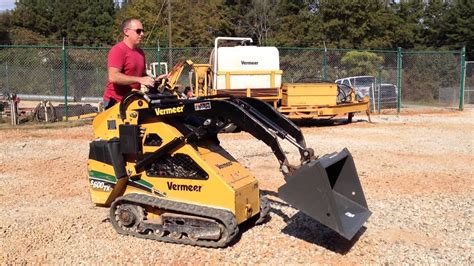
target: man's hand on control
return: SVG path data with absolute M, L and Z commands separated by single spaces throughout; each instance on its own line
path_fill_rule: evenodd
M 155 79 L 157 84 L 158 84 L 158 86 L 168 85 L 167 83 L 169 75 L 167 74 L 162 74 Z
M 165 78 L 168 78 L 168 74 L 162 74 L 155 79 L 158 80 Z
M 155 80 L 152 78 L 148 76 L 142 76 L 144 77 L 139 77 L 138 79 L 140 84 L 146 86 L 153 87 L 155 83 Z
M 167 74 L 162 74 L 155 79 L 156 81 L 159 85 L 162 85 L 163 80 L 167 80 L 169 75 Z

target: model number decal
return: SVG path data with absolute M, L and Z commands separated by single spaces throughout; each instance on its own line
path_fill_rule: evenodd
M 112 190 L 112 186 L 102 181 L 90 180 L 90 181 L 92 188 L 97 189 L 104 190 L 102 191 L 108 192 Z
M 211 109 L 211 102 L 199 102 L 201 103 L 196 103 L 195 102 L 194 107 L 196 111 L 207 110 Z
M 232 162 L 230 161 L 227 162 L 222 164 L 216 164 L 216 166 L 220 169 L 222 169 L 228 167 L 232 165 Z

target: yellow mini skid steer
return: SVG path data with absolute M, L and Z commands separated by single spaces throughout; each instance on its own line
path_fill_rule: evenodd
M 278 191 L 281 198 L 290 204 L 348 239 L 353 237 L 370 215 L 361 185 L 350 153 L 346 148 L 338 153 L 315 157 L 312 149 L 306 147 L 304 138 L 299 128 L 268 104 L 253 98 L 238 98 L 222 95 L 190 99 L 180 99 L 174 95 L 152 94 L 138 91 L 129 93 L 120 103 L 97 115 L 93 122 L 95 140 L 91 142 L 88 165 L 91 199 L 95 204 L 110 208 L 110 221 L 115 230 L 121 234 L 162 241 L 208 247 L 225 247 L 235 239 L 239 232 L 239 225 L 247 221 L 258 224 L 264 220 L 271 208 L 265 198 L 261 197 L 257 179 L 243 166 L 219 145 L 218 135 L 221 130 L 231 123 L 270 146 L 279 163 L 286 182 Z M 279 139 L 287 140 L 298 148 L 301 158 L 299 166 L 290 165 L 279 143 Z

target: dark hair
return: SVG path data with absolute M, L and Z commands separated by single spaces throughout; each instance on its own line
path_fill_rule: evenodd
M 122 32 L 127 28 L 128 28 L 133 20 L 136 20 L 133 18 L 130 18 L 123 20 L 121 24 L 121 28 Z

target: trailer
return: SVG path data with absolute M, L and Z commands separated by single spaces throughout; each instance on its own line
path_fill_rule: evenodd
M 280 69 L 279 52 L 276 47 L 263 47 L 251 45 L 253 39 L 236 37 L 218 37 L 215 41 L 214 48 L 210 56 L 209 63 L 195 63 L 190 60 L 185 61 L 192 67 L 189 78 L 189 86 L 195 97 L 214 95 L 257 98 L 271 105 L 281 113 L 291 119 L 307 119 L 330 118 L 345 115 L 351 123 L 354 113 L 365 112 L 369 117 L 370 104 L 369 97 L 357 98 L 353 87 L 329 81 L 324 81 L 308 83 L 283 83 L 283 70 Z M 170 73 L 170 86 L 175 86 L 184 67 L 184 62 L 179 62 Z

